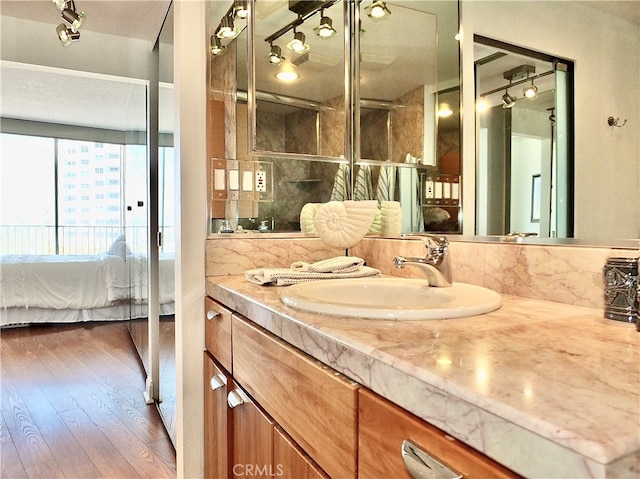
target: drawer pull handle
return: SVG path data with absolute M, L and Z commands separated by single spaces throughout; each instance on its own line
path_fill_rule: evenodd
M 208 311 L 206 316 L 208 320 L 212 320 L 222 315 L 221 314 L 221 313 L 217 311 L 213 310 L 210 310 Z
M 229 407 L 233 409 L 234 408 L 250 401 L 249 397 L 240 389 L 235 389 L 230 391 L 227 398 L 227 402 Z
M 226 385 L 226 377 L 222 374 L 216 374 L 211 377 L 210 384 L 210 386 L 213 391 L 217 390 Z
M 462 479 L 463 476 L 449 468 L 419 448 L 416 444 L 409 440 L 404 440 L 402 444 L 402 454 L 405 466 L 410 474 L 415 479 L 421 479 L 425 478 L 434 479 Z

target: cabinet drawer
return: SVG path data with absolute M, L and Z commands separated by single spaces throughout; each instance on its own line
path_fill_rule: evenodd
M 330 479 L 308 455 L 277 425 L 274 429 L 273 440 L 274 449 L 273 454 L 274 458 L 273 461 L 275 473 L 282 479 Z
M 360 479 L 377 479 L 387 477 L 412 479 L 405 466 L 401 453 L 403 441 L 408 438 L 423 451 L 466 479 L 485 478 L 499 479 L 506 478 L 515 478 L 519 476 L 480 453 L 452 438 L 442 431 L 369 391 L 361 389 L 359 401 L 359 457 L 358 470 Z
M 232 372 L 231 330 L 231 311 L 209 298 L 205 297 L 205 347 L 227 371 Z
M 333 478 L 356 478 L 357 444 L 357 392 L 359 387 L 265 331 L 234 314 L 232 319 L 233 329 L 234 377 L 318 465 Z

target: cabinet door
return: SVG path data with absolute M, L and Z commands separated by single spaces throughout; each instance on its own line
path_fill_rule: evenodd
M 206 296 L 205 301 L 206 320 L 205 318 L 205 347 L 228 372 L 233 373 L 232 366 L 231 337 L 231 311 L 214 301 L 210 298 Z
M 283 479 L 328 479 L 329 477 L 280 427 L 276 426 L 274 430 L 274 457 L 273 462 L 275 475 Z
M 519 476 L 478 452 L 447 435 L 442 431 L 369 391 L 361 389 L 359 400 L 359 460 L 358 464 L 359 478 L 376 479 L 383 478 L 408 479 L 412 478 L 405 466 L 402 455 L 402 447 L 405 440 L 411 441 L 422 451 L 440 462 L 466 479 L 485 478 L 499 479 L 504 478 L 515 478 Z
M 204 352 L 204 428 L 205 436 L 204 440 L 205 454 L 205 479 L 217 479 L 229 477 L 229 443 L 230 431 L 227 410 L 227 400 L 229 377 L 215 362 L 208 352 Z
M 234 313 L 232 319 L 234 370 L 234 377 L 250 394 L 323 470 L 335 478 L 355 478 L 357 458 L 357 394 L 358 386 L 282 341 Z
M 254 479 L 272 479 L 275 475 L 273 464 L 273 432 L 274 424 L 272 420 L 258 408 L 244 390 L 234 383 L 228 394 L 227 401 L 230 411 L 230 419 L 232 423 L 232 454 L 231 477 L 238 478 L 244 477 Z

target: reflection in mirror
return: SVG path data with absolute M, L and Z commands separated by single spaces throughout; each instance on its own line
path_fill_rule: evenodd
M 459 141 L 460 129 L 451 106 L 456 110 L 459 103 L 457 45 L 453 39 L 457 29 L 457 6 L 456 2 L 386 2 L 387 14 L 377 19 L 371 12 L 369 2 L 363 2 L 361 10 L 360 63 L 359 95 L 360 99 L 360 159 L 392 162 L 393 166 L 372 165 L 370 173 L 367 165 L 356 168 L 354 199 L 371 199 L 399 201 L 402 209 L 402 232 L 434 231 L 460 232 L 459 217 Z M 439 37 L 449 47 L 453 47 L 454 54 L 442 55 L 438 48 Z M 359 188 L 370 175 L 374 188 Z M 448 144 L 441 135 L 454 139 Z M 449 23 L 443 20 L 452 18 L 456 19 Z M 446 121 L 447 112 L 452 118 Z
M 470 177 L 475 170 L 474 81 L 473 35 L 479 35 L 569 60 L 576 66 L 574 74 L 574 123 L 575 141 L 567 147 L 574 150 L 575 164 L 570 176 L 574 193 L 573 209 L 567 213 L 573 216 L 573 236 L 583 244 L 613 244 L 615 240 L 640 238 L 640 163 L 637 158 L 640 153 L 640 106 L 637 86 L 640 82 L 640 2 L 616 1 L 550 1 L 540 2 L 518 1 L 464 1 L 461 7 L 462 19 L 465 35 L 463 48 L 464 96 L 464 164 L 465 178 Z M 473 234 L 475 193 L 473 189 L 474 182 L 465 182 L 464 206 L 465 216 L 465 234 Z M 624 127 L 609 126 L 608 117 L 628 119 Z
M 571 106 L 573 66 L 571 62 L 492 40 L 485 37 L 476 36 L 475 44 L 476 112 L 477 138 L 477 230 L 479 235 L 503 235 L 514 232 L 546 238 L 572 236 L 572 222 L 569 213 L 572 207 L 572 191 L 567 171 L 573 171 L 573 152 L 566 147 L 573 142 L 573 112 Z
M 249 89 L 249 103 L 254 102 L 255 108 L 250 105 L 251 149 L 258 154 L 271 156 L 275 153 L 334 158 L 344 158 L 344 134 L 345 128 L 344 105 L 344 23 L 343 3 L 338 1 L 297 1 L 261 0 L 253 3 L 254 10 L 253 65 L 252 85 Z

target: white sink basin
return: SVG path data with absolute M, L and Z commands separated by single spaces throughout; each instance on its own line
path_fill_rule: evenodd
M 501 307 L 502 300 L 499 294 L 489 289 L 474 285 L 454 282 L 452 287 L 428 287 L 426 280 L 405 278 L 363 278 L 356 279 L 322 280 L 297 284 L 288 287 L 281 292 L 280 297 L 283 303 L 297 309 L 330 315 L 376 319 L 407 320 L 442 319 L 468 317 L 493 311 Z

